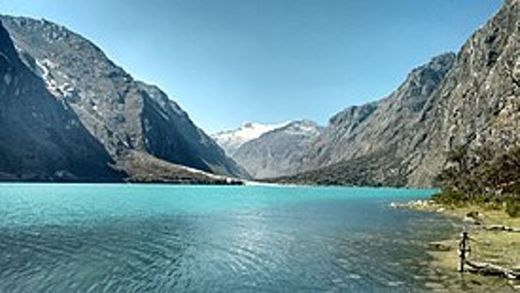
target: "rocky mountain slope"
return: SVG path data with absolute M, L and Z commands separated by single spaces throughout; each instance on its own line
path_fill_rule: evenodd
M 8 33 L 0 23 L 0 181 L 72 181 L 76 180 L 87 181 L 119 181 L 122 177 L 120 173 L 110 167 L 114 163 L 102 145 L 85 129 L 75 113 L 67 104 L 55 98 L 47 89 L 42 79 L 34 73 L 20 60 Z
M 429 100 L 441 84 L 446 74 L 452 67 L 456 59 L 455 54 L 447 53 L 434 58 L 428 63 L 413 70 L 399 88 L 390 95 L 382 100 L 359 106 L 350 107 L 330 118 L 329 124 L 313 144 L 300 170 L 311 170 L 298 175 L 299 180 L 303 180 L 307 183 L 317 182 L 324 184 L 392 185 L 399 186 L 408 184 L 408 164 L 406 160 L 412 153 L 421 151 L 420 146 L 424 137 L 424 131 L 419 124 L 423 111 Z M 314 173 L 313 169 L 321 169 Z
M 419 163 L 421 167 L 414 175 L 414 181 L 419 182 L 429 175 L 431 170 L 437 171 L 446 167 L 445 163 L 449 154 L 461 148 L 466 150 L 464 154 L 470 166 L 481 160 L 475 150 L 484 147 L 492 150 L 495 156 L 500 156 L 519 145 L 520 139 L 520 0 L 507 0 L 496 16 L 474 34 L 462 48 L 458 55 L 456 64 L 446 77 L 442 87 L 437 91 L 435 105 L 426 114 L 424 124 L 429 126 L 428 130 L 431 134 L 425 142 L 425 148 L 430 151 L 424 153 Z
M 232 156 L 240 146 L 247 142 L 258 138 L 265 133 L 287 125 L 287 123 L 273 124 L 266 124 L 247 122 L 240 127 L 236 129 L 223 131 L 213 134 L 212 137 L 226 152 L 228 155 Z
M 435 58 L 428 64 L 412 71 L 405 82 L 390 96 L 380 101 L 357 107 L 351 107 L 333 117 L 324 132 L 317 140 L 301 169 L 308 171 L 289 178 L 281 178 L 284 182 L 413 186 L 435 186 L 435 179 L 448 165 L 448 154 L 463 146 L 468 163 L 480 161 L 474 149 L 484 146 L 498 155 L 519 144 L 520 132 L 520 5 L 519 0 L 507 0 L 499 12 L 470 38 L 456 56 L 450 53 Z
M 257 138 L 243 143 L 232 155 L 233 159 L 246 169 L 254 178 L 262 179 L 294 174 L 298 166 L 302 164 L 302 160 L 304 156 L 309 150 L 311 144 L 323 129 L 313 121 L 303 120 L 301 121 L 294 121 L 282 127 L 277 128 L 263 134 Z
M 39 20 L 17 17 L 1 16 L 0 19 L 11 35 L 19 55 L 32 74 L 39 77 L 54 100 L 70 109 L 88 131 L 104 148 L 115 162 L 116 167 L 137 178 L 144 176 L 169 181 L 166 173 L 179 171 L 178 164 L 211 173 L 241 177 L 248 177 L 247 173 L 226 155 L 218 145 L 192 122 L 187 114 L 158 88 L 135 80 L 127 73 L 108 59 L 100 49 L 87 40 L 63 27 L 44 20 Z M 156 170 L 166 170 L 163 168 L 148 168 L 156 165 L 160 161 L 162 167 L 166 165 L 171 167 L 169 171 L 152 174 Z M 145 170 L 151 174 L 140 174 Z M 147 168 L 136 168 L 144 165 Z M 142 163 L 136 165 L 136 160 Z

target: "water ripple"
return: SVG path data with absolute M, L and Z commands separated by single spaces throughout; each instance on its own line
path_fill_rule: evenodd
M 218 203 L 207 197 L 202 210 L 192 210 L 198 199 L 176 195 L 152 197 L 146 200 L 134 194 L 123 201 L 124 195 L 98 197 L 94 195 L 73 200 L 62 194 L 51 194 L 48 198 L 19 194 L 10 198 L 0 196 L 0 211 L 3 221 L 0 225 L 0 292 L 161 292 L 184 291 L 365 291 L 394 290 L 400 292 L 423 288 L 421 282 L 428 275 L 423 264 L 429 260 L 422 252 L 422 244 L 438 235 L 416 232 L 434 224 L 439 235 L 453 229 L 448 222 L 433 215 L 402 212 L 384 208 L 384 196 L 373 201 L 339 196 L 327 197 L 321 190 L 312 197 L 308 193 L 300 199 L 268 198 L 251 196 L 231 197 L 228 208 L 219 207 L 223 198 L 218 197 Z M 161 201 L 162 205 L 157 207 L 147 200 Z M 105 207 L 97 207 L 92 201 L 109 205 Z

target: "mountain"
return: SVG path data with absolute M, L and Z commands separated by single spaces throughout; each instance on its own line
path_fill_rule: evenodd
M 284 126 L 288 123 L 272 124 L 263 124 L 250 122 L 246 122 L 240 127 L 236 129 L 219 132 L 212 135 L 212 138 L 225 150 L 227 154 L 232 156 L 237 149 L 243 144 L 247 142 L 255 139 L 259 137 L 265 133 Z
M 413 70 L 397 90 L 387 97 L 379 101 L 348 108 L 337 114 L 330 119 L 329 124 L 314 146 L 313 151 L 310 156 L 310 162 L 319 166 L 327 165 L 377 152 L 390 146 L 402 143 L 420 117 L 429 97 L 433 94 L 453 65 L 455 58 L 454 53 L 447 53 L 434 58 L 428 63 Z
M 208 136 L 192 122 L 187 114 L 159 88 L 135 80 L 121 68 L 116 65 L 96 46 L 81 36 L 51 22 L 20 17 L 1 16 L 0 19 L 11 36 L 20 58 L 35 78 L 39 79 L 47 90 L 47 94 L 77 117 L 80 123 L 114 161 L 114 167 L 129 175 L 129 179 L 138 181 L 142 178 L 154 181 L 177 181 L 176 173 L 181 169 L 185 171 L 195 169 L 210 173 L 236 177 L 248 177 L 247 173 L 225 154 L 223 150 Z M 182 181 L 190 181 L 183 172 Z M 35 151 L 33 156 L 41 157 Z M 29 137 L 34 132 L 26 132 Z M 44 108 L 37 112 L 45 112 Z M 200 178 L 200 172 L 195 177 Z
M 334 116 L 307 156 L 301 169 L 306 171 L 292 177 L 280 178 L 282 182 L 300 183 L 386 185 L 430 187 L 436 185 L 436 177 L 452 164 L 448 161 L 450 153 L 462 149 L 468 163 L 480 161 L 475 149 L 485 147 L 497 156 L 518 145 L 520 136 L 520 39 L 520 4 L 518 0 L 507 0 L 497 14 L 485 25 L 472 35 L 456 56 L 450 53 L 437 57 L 427 64 L 412 71 L 404 83 L 391 95 L 377 102 L 349 108 Z
M 439 90 L 437 106 L 431 110 L 429 117 L 440 117 L 425 122 L 431 124 L 431 131 L 437 134 L 431 136 L 427 142 L 427 147 L 433 151 L 425 154 L 422 166 L 432 165 L 436 170 L 450 168 L 454 164 L 451 160 L 454 156 L 462 158 L 466 169 L 480 169 L 485 161 L 490 161 L 492 165 L 503 166 L 498 168 L 503 175 L 519 168 L 505 165 L 501 162 L 501 158 L 514 157 L 520 143 L 520 0 L 507 0 L 497 14 L 473 35 L 462 48 L 458 56 L 456 65 L 446 78 L 443 88 Z M 494 178 L 493 183 L 488 184 L 486 189 L 495 189 L 507 175 L 503 178 Z M 517 174 L 509 178 L 507 184 L 512 184 L 514 180 L 520 180 Z M 473 175 L 473 179 L 478 181 L 478 176 Z M 443 158 L 440 162 L 437 157 Z
M 87 181 L 121 181 L 121 174 L 110 167 L 114 163 L 109 155 L 100 143 L 85 129 L 75 113 L 67 104 L 55 98 L 47 89 L 43 80 L 33 72 L 20 60 L 8 33 L 0 23 L 0 126 L 0 181 L 72 181 L 76 180 Z
M 297 175 L 298 180 L 302 180 L 306 183 L 335 184 L 380 185 L 402 186 L 408 184 L 408 167 L 407 158 L 411 153 L 420 152 L 420 147 L 422 136 L 422 130 L 418 123 L 429 100 L 440 85 L 448 71 L 452 68 L 456 57 L 454 53 L 447 53 L 436 57 L 426 64 L 411 71 L 405 81 L 389 96 L 378 101 L 359 106 L 350 107 L 333 116 L 320 136 L 316 139 L 305 158 L 299 170 L 311 170 Z
M 322 128 L 313 121 L 304 120 L 300 121 L 293 121 L 284 126 L 269 131 L 256 138 L 243 143 L 232 155 L 233 159 L 246 169 L 253 177 L 259 179 L 277 177 L 296 173 L 297 167 L 302 164 L 302 160 L 304 156 L 309 150 L 311 144 L 321 132 Z

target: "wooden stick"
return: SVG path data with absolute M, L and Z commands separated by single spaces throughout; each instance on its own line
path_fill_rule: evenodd
M 483 226 L 482 228 L 487 231 L 499 231 L 516 233 L 520 233 L 520 228 L 511 227 L 500 225 L 490 225 L 486 226 Z
M 464 262 L 469 266 L 468 271 L 474 273 L 479 273 L 477 274 L 496 276 L 505 278 L 509 279 L 513 279 L 520 280 L 520 272 L 516 272 L 510 269 L 496 265 L 488 263 L 482 262 L 474 262 L 467 260 Z

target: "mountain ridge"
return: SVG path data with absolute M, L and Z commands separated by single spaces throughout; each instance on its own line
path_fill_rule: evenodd
M 171 165 L 171 173 L 179 169 L 174 165 L 182 165 L 211 173 L 234 177 L 248 177 L 247 173 L 231 159 L 227 157 L 222 149 L 208 136 L 192 122 L 187 114 L 159 88 L 134 80 L 128 73 L 108 59 L 101 49 L 80 35 L 52 22 L 22 17 L 14 17 L 2 15 L 0 19 L 12 38 L 18 54 L 23 62 L 32 72 L 43 80 L 48 91 L 58 100 L 69 107 L 78 117 L 82 124 L 103 146 L 115 162 L 116 167 L 129 174 L 137 171 L 124 169 L 136 165 L 123 162 L 137 152 L 150 155 Z M 149 156 L 139 156 L 144 165 L 154 164 L 157 160 L 148 160 Z M 164 181 L 166 173 L 156 174 L 158 181 Z

